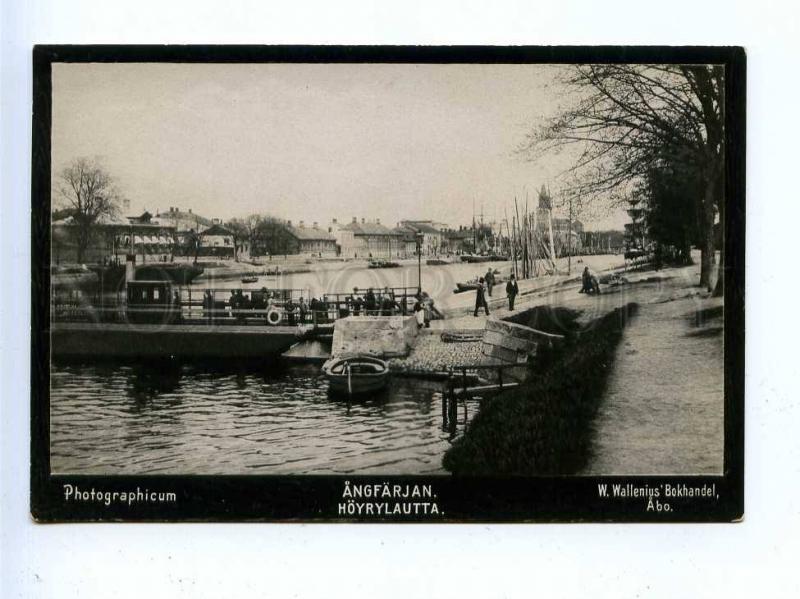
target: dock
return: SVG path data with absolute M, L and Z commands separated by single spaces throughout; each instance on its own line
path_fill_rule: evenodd
M 277 356 L 308 334 L 303 327 L 275 326 L 184 324 L 177 325 L 163 324 L 134 324 L 65 322 L 51 324 L 51 354 L 57 358 L 202 358 L 225 359 L 253 359 Z

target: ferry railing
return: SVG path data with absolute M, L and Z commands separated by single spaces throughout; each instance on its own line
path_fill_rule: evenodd
M 100 322 L 121 323 L 143 321 L 231 324 L 311 325 L 315 327 L 331 324 L 337 320 L 351 315 L 382 316 L 413 314 L 413 305 L 417 300 L 417 288 L 385 288 L 375 292 L 365 291 L 346 294 L 324 294 L 321 299 L 311 298 L 306 301 L 307 291 L 300 289 L 268 290 L 265 298 L 263 291 L 234 288 L 201 289 L 175 286 L 172 290 L 174 294 L 170 302 L 145 304 L 128 304 L 123 293 L 99 298 L 92 295 L 74 294 L 68 297 L 54 295 L 51 305 L 52 319 L 57 322 Z

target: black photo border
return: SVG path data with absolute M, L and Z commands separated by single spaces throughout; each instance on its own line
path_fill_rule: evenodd
M 744 511 L 745 229 L 746 55 L 742 47 L 593 46 L 193 46 L 42 45 L 33 48 L 31 267 L 31 513 L 37 522 L 135 521 L 403 522 L 730 522 L 742 519 Z M 52 475 L 50 468 L 49 399 L 50 378 L 49 339 L 51 176 L 51 67 L 54 62 L 295 63 L 469 63 L 563 64 L 586 63 L 670 63 L 721 64 L 725 66 L 725 116 L 726 136 L 724 240 L 725 264 L 724 357 L 724 472 L 722 476 L 629 476 L 489 477 L 425 476 L 162 476 L 118 476 Z M 431 485 L 439 513 L 392 516 L 340 514 L 346 482 L 352 485 Z M 672 511 L 645 511 L 642 497 L 608 499 L 599 497 L 598 484 L 628 484 L 639 486 L 714 484 L 716 498 L 674 501 Z M 106 492 L 137 490 L 175 493 L 175 502 L 110 503 L 66 501 L 64 490 L 66 484 Z

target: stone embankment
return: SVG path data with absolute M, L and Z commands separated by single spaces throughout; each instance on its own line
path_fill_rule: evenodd
M 433 377 L 447 376 L 449 369 L 464 366 L 472 366 L 480 362 L 482 357 L 480 341 L 464 341 L 446 342 L 441 339 L 441 331 L 426 329 L 417 338 L 415 346 L 408 356 L 401 358 L 396 358 L 389 361 L 390 368 L 393 372 L 410 376 Z

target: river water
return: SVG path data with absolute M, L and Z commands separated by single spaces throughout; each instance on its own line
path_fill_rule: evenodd
M 53 472 L 95 474 L 317 474 L 336 473 L 395 474 L 446 474 L 440 463 L 454 436 L 442 421 L 440 383 L 395 378 L 384 392 L 363 401 L 349 403 L 331 395 L 318 365 L 285 364 L 253 368 L 212 367 L 198 364 L 171 365 L 165 372 L 162 364 L 106 363 L 102 364 L 53 364 L 51 375 L 51 463 Z M 192 288 L 299 288 L 318 298 L 326 293 L 349 293 L 353 288 L 414 287 L 419 283 L 417 263 L 389 269 L 369 269 L 362 263 L 334 263 L 313 264 L 314 272 L 262 277 L 255 283 L 243 284 L 237 279 L 204 277 L 193 283 Z M 484 274 L 489 267 L 510 270 L 510 262 L 473 264 L 459 263 L 441 266 L 422 265 L 423 287 L 441 306 L 451 300 L 455 283 Z M 461 406 L 456 434 L 463 433 L 464 410 Z M 467 414 L 474 417 L 479 405 L 467 403 Z
M 325 262 L 307 266 L 314 272 L 289 274 L 276 276 L 260 276 L 258 282 L 240 284 L 240 277 L 224 279 L 202 276 L 191 285 L 194 289 L 233 287 L 247 289 L 273 288 L 301 289 L 311 296 L 320 297 L 324 294 L 350 294 L 356 286 L 361 291 L 369 288 L 402 287 L 417 288 L 420 277 L 418 264 L 407 262 L 396 268 L 369 269 L 362 263 Z M 457 282 L 464 282 L 484 275 L 489 268 L 500 271 L 502 276 L 507 276 L 511 270 L 511 263 L 507 261 L 486 263 L 471 263 L 456 262 L 452 264 L 431 266 L 421 263 L 422 287 L 435 301 L 439 306 L 446 306 L 459 296 L 452 294 Z
M 267 368 L 214 368 L 195 365 L 176 365 L 164 373 L 149 365 L 119 364 L 79 365 L 53 365 L 51 380 L 51 462 L 53 473 L 110 474 L 315 474 L 344 473 L 387 474 L 446 474 L 440 463 L 453 438 L 442 421 L 440 383 L 394 378 L 387 390 L 362 401 L 352 402 L 330 395 L 318 365 L 292 365 Z M 464 407 L 459 408 L 457 435 L 464 431 Z M 478 411 L 477 403 L 469 402 L 466 414 L 471 418 Z
M 446 474 L 440 463 L 454 436 L 442 420 L 441 384 L 395 377 L 385 391 L 363 401 L 349 403 L 331 395 L 318 365 L 288 364 L 238 368 L 194 364 L 172 365 L 131 363 L 53 364 L 51 374 L 51 466 L 54 473 L 111 474 L 310 474 L 349 473 L 380 474 Z M 236 279 L 199 279 L 192 287 L 301 288 L 318 297 L 325 293 L 346 293 L 354 288 L 417 286 L 418 272 L 416 263 L 392 269 L 368 269 L 362 264 L 323 263 L 315 266 L 315 272 L 260 278 L 256 283 L 242 284 Z M 474 294 L 453 295 L 454 284 L 484 274 L 489 267 L 508 273 L 510 262 L 474 264 L 458 263 L 442 266 L 422 266 L 423 287 L 441 307 L 471 301 Z M 456 435 L 463 433 L 464 423 L 478 412 L 477 400 L 459 407 Z M 586 257 L 592 268 L 603 268 L 612 257 Z

